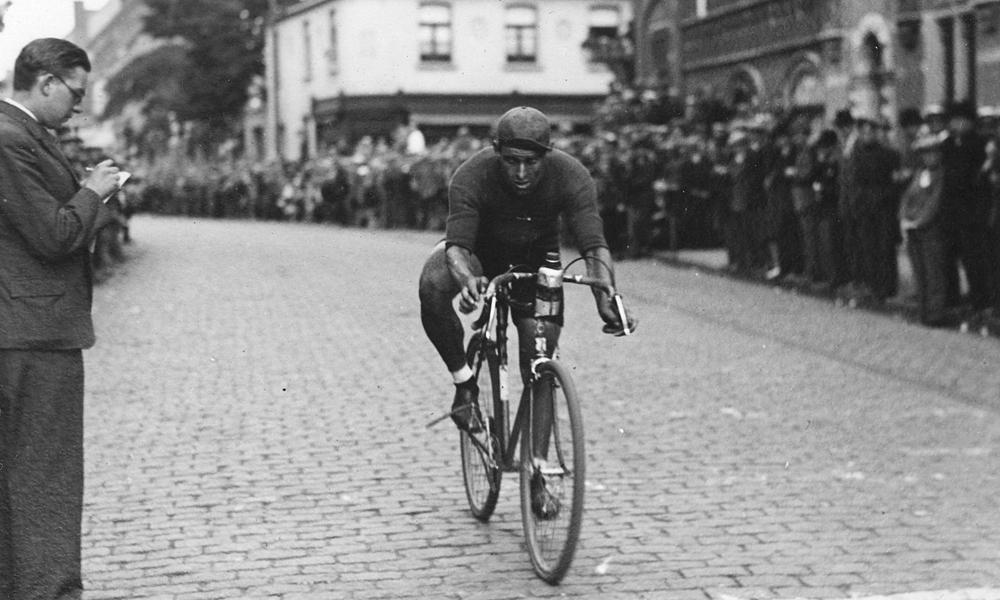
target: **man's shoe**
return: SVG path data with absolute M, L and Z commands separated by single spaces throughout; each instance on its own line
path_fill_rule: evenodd
M 482 415 L 477 401 L 478 387 L 472 379 L 460 384 L 456 384 L 456 390 L 450 416 L 458 428 L 469 433 L 477 433 L 482 431 Z
M 554 519 L 558 516 L 560 509 L 559 500 L 548 491 L 544 478 L 540 471 L 536 470 L 532 477 L 530 482 L 531 504 L 532 511 L 535 516 L 541 520 L 550 520 Z

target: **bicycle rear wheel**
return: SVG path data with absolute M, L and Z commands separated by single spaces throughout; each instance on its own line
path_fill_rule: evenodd
M 540 419 L 549 423 L 542 432 L 533 432 L 534 424 L 529 424 L 521 437 L 521 465 L 520 476 L 522 520 L 528 551 L 536 573 L 549 584 L 558 584 L 568 571 L 578 543 L 582 522 L 585 480 L 585 454 L 582 417 L 575 387 L 566 368 L 553 359 L 539 364 L 533 388 L 533 414 L 548 409 L 548 416 Z
M 501 420 L 496 418 L 495 412 L 499 397 L 499 366 L 496 354 L 481 346 L 481 335 L 475 334 L 469 343 L 466 358 L 478 380 L 480 409 L 487 426 L 478 433 L 460 432 L 460 444 L 463 478 L 466 494 L 472 515 L 478 520 L 484 522 L 488 521 L 494 512 L 498 500 L 502 473 L 502 455 L 497 429 Z

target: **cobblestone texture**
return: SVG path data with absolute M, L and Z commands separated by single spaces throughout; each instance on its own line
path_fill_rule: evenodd
M 87 453 L 84 566 L 88 600 L 332 599 L 421 598 L 504 600 L 517 598 L 732 599 L 883 597 L 905 600 L 987 600 L 1000 597 L 1000 348 L 998 340 L 925 329 L 886 316 L 837 308 L 826 302 L 647 261 L 620 264 L 619 283 L 642 323 L 638 337 L 630 339 L 603 337 L 586 290 L 570 289 L 562 352 L 584 397 L 589 479 L 584 532 L 574 565 L 563 585 L 552 588 L 535 578 L 523 548 L 515 479 L 508 478 L 492 523 L 481 525 L 468 515 L 459 472 L 457 437 L 450 426 L 423 427 L 450 403 L 448 376 L 420 331 L 415 280 L 435 234 L 363 231 L 304 225 L 156 218 L 136 217 L 129 262 L 95 293 L 98 347 L 88 352 Z

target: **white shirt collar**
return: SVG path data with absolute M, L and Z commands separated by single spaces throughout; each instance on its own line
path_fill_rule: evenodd
M 11 98 L 4 98 L 3 100 L 8 103 L 24 112 L 34 120 L 38 123 L 38 118 L 26 107 L 20 103 L 16 101 Z

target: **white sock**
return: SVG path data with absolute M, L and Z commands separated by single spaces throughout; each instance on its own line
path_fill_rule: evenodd
M 460 369 L 451 373 L 454 383 L 457 384 L 463 383 L 467 381 L 472 377 L 473 373 L 471 369 L 467 364 Z

